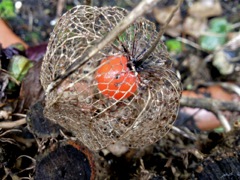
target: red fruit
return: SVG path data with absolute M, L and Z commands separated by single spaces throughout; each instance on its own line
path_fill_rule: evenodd
M 110 98 L 113 98 L 117 100 L 124 98 L 127 98 L 134 94 L 137 89 L 137 86 L 138 78 L 127 66 L 127 58 L 124 56 L 109 56 L 101 62 L 100 66 L 97 71 L 96 74 L 96 79 L 98 83 L 98 88 L 102 94 Z

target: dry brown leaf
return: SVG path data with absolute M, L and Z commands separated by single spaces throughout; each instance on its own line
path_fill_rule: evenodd
M 35 62 L 34 65 L 29 71 L 26 76 L 23 80 L 20 92 L 20 95 L 18 105 L 18 112 L 25 111 L 23 110 L 30 109 L 28 108 L 37 102 L 37 101 L 43 98 L 44 94 L 42 87 L 40 83 L 39 77 L 41 65 L 41 61 L 37 62 Z
M 156 7 L 153 9 L 153 13 L 156 19 L 160 24 L 164 24 L 165 23 L 167 18 L 171 15 L 172 12 L 175 7 L 176 6 L 168 6 L 170 7 L 162 8 L 161 9 Z M 173 17 L 168 26 L 170 27 L 174 27 L 178 25 L 182 20 L 182 18 L 179 10 L 178 10 Z
M 167 28 L 165 33 L 173 37 L 177 37 L 181 36 L 182 30 L 183 30 L 183 26 L 180 24 L 176 25 L 178 26 L 173 27 L 169 27 Z
M 13 44 L 20 43 L 27 49 L 28 47 L 28 45 L 24 42 L 16 35 L 15 35 L 6 23 L 0 18 L 0 35 L 1 33 L 0 40 L 1 45 L 2 43 L 3 48 L 5 48 Z
M 198 37 L 202 34 L 200 33 L 204 31 L 207 29 L 207 20 L 204 18 L 202 19 L 189 16 L 184 20 L 183 27 L 183 32 L 186 34 L 191 36 L 195 38 L 200 38 Z
M 195 17 L 202 18 L 206 18 L 216 16 L 218 16 L 222 14 L 222 8 L 220 2 L 217 0 L 201 0 L 201 1 L 193 3 L 192 6 L 189 7 L 188 12 L 190 15 Z

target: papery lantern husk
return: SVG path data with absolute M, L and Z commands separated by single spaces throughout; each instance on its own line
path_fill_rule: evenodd
M 51 120 L 58 123 L 65 128 L 70 131 L 82 142 L 92 150 L 99 150 L 111 144 L 117 143 L 134 148 L 142 147 L 148 145 L 157 141 L 167 133 L 175 119 L 178 111 L 181 88 L 180 81 L 172 70 L 172 63 L 163 42 L 159 41 L 158 45 L 148 58 L 141 63 L 138 61 L 150 47 L 152 43 L 157 37 L 157 32 L 153 23 L 143 18 L 139 18 L 131 25 L 111 43 L 107 45 L 69 77 L 57 88 L 46 95 L 46 105 L 44 111 L 44 115 Z M 125 9 L 114 7 L 104 7 L 76 6 L 63 15 L 56 25 L 51 35 L 46 54 L 42 65 L 41 74 L 41 82 L 45 90 L 52 81 L 58 76 L 64 72 L 67 67 L 83 54 L 86 49 L 96 44 L 124 18 L 129 13 Z M 98 88 L 98 83 L 95 78 L 97 70 L 102 60 L 110 56 L 126 56 L 134 66 L 131 70 L 139 79 L 137 90 L 129 98 L 116 99 L 105 96 Z

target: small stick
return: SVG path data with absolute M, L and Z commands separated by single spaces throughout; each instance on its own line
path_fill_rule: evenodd
M 2 133 L 0 133 L 0 138 L 1 138 L 7 134 L 9 133 L 16 132 L 23 132 L 21 130 L 17 129 L 9 129 L 11 130 L 7 130 Z
M 150 49 L 148 49 L 148 50 L 144 55 L 139 61 L 141 62 L 145 61 L 148 57 L 153 51 L 159 42 L 160 39 L 165 32 L 166 29 L 168 25 L 172 19 L 175 13 L 179 8 L 183 1 L 184 0 L 178 0 L 178 3 L 173 10 L 170 15 L 167 19 L 165 23 L 161 29 L 160 30 L 155 41 L 152 44 Z
M 62 14 L 63 10 L 63 9 L 66 2 L 64 1 L 66 0 L 58 0 L 57 7 L 56 15 L 58 19 Z
M 196 108 L 200 108 L 205 109 L 210 111 L 214 111 L 214 108 L 217 108 L 218 110 L 227 111 L 232 111 L 240 112 L 240 103 L 238 102 L 222 101 L 209 98 L 191 98 L 183 96 L 180 100 L 180 104 L 183 106 L 186 106 Z
M 228 121 L 224 115 L 216 108 L 217 109 L 213 109 L 213 113 L 216 115 L 223 127 L 225 131 L 226 132 L 227 132 L 231 131 L 231 127 Z
M 19 113 L 15 113 L 11 115 L 14 116 L 18 116 L 24 118 L 28 117 L 27 116 L 26 114 Z
M 202 49 L 200 45 L 189 40 L 185 38 L 179 37 L 178 37 L 175 39 L 185 44 L 187 44 L 195 48 L 196 49 L 200 50 L 201 51 L 208 52 L 206 51 L 203 49 Z
M 9 121 L 11 122 L 7 121 L 0 122 L 0 128 L 7 129 L 14 128 L 24 124 L 26 124 L 26 119 L 24 118 L 21 119 L 16 121 Z
M 209 86 L 214 85 L 218 85 L 227 90 L 235 93 L 239 96 L 240 96 L 240 87 L 237 85 L 232 83 L 226 82 L 205 82 L 200 84 L 203 84 L 201 85 Z
M 225 116 L 220 112 L 220 110 L 227 111 L 235 111 L 240 112 L 240 103 L 236 102 L 231 102 L 216 100 L 209 98 L 196 98 L 182 97 L 180 100 L 180 104 L 183 106 L 193 107 L 196 108 L 200 108 L 208 110 L 212 112 L 216 115 L 226 132 L 229 132 L 231 129 L 231 127 Z
M 188 133 L 183 130 L 182 130 L 175 126 L 171 125 L 170 124 L 171 129 L 176 132 L 189 139 L 193 140 L 197 140 L 197 139 L 191 132 L 191 135 L 189 131 Z

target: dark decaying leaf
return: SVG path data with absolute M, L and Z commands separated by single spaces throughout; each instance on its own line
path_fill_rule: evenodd
M 41 61 L 46 51 L 47 45 L 47 43 L 43 43 L 41 44 L 36 46 L 30 47 L 26 50 L 26 55 L 30 60 L 38 62 L 39 61 Z
M 25 78 L 23 79 L 20 91 L 20 93 L 17 111 L 20 112 L 24 111 L 24 110 L 28 109 L 39 100 L 43 99 L 44 97 L 44 93 L 42 87 L 40 83 L 39 77 L 41 66 L 41 61 L 37 62 L 34 62 L 34 63 L 33 67 L 29 70 Z
M 42 100 L 44 97 L 44 93 L 39 79 L 42 61 L 42 59 L 46 51 L 46 47 L 47 45 L 48 44 L 44 43 L 37 46 L 35 46 L 31 47 L 26 50 L 26 55 L 29 59 L 33 61 L 33 66 L 28 72 L 22 82 L 20 92 L 19 100 L 17 108 L 17 111 L 20 112 L 24 111 L 29 108 L 33 105 L 39 100 Z
M 47 157 L 44 158 L 37 164 L 36 169 L 35 179 L 37 180 L 50 179 L 68 180 L 81 179 L 90 179 L 91 175 L 91 167 L 89 163 L 84 156 L 85 155 L 76 149 L 70 146 L 65 146 L 60 148 L 59 148 L 54 152 L 50 153 Z
M 55 146 L 56 147 L 52 150 L 49 149 L 50 152 L 47 152 L 42 156 L 38 158 L 36 166 L 36 171 L 34 179 L 39 180 L 51 179 L 64 180 L 91 180 L 100 179 L 98 180 L 105 179 L 109 174 L 107 173 L 108 165 L 102 161 L 99 155 L 91 151 L 85 146 L 81 143 L 77 141 L 67 140 Z
M 31 107 L 27 115 L 27 122 L 30 129 L 33 133 L 37 135 L 37 137 L 44 138 L 56 137 L 60 134 L 60 130 L 61 128 L 59 125 L 52 122 L 43 116 L 43 102 L 39 101 L 37 103 L 32 106 Z

